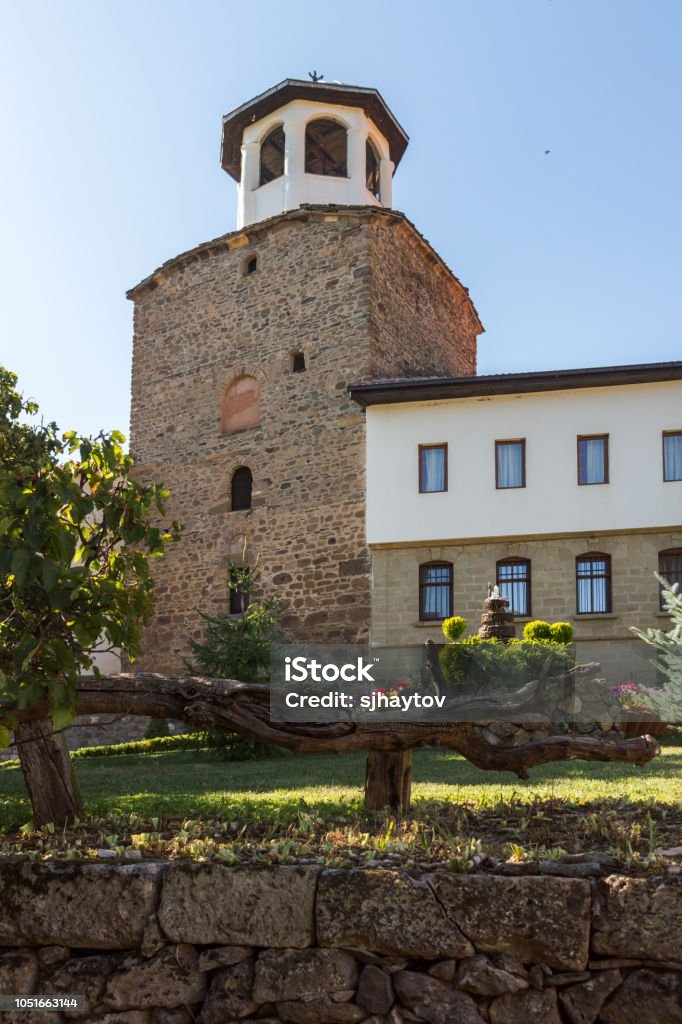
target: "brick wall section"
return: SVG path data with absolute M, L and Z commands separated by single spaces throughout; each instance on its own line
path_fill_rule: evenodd
M 650 650 L 629 632 L 629 626 L 667 628 L 667 619 L 659 614 L 657 582 L 654 575 L 658 565 L 658 551 L 682 545 L 682 531 L 657 531 L 624 534 L 560 537 L 545 537 L 479 542 L 372 549 L 373 575 L 373 609 L 372 640 L 381 643 L 419 643 L 427 639 L 442 640 L 440 625 L 420 624 L 418 620 L 418 568 L 420 563 L 437 560 L 453 562 L 453 613 L 467 618 L 470 634 L 477 631 L 488 582 L 495 583 L 497 560 L 515 557 L 530 558 L 532 578 L 532 617 L 550 621 L 569 621 L 574 625 L 576 639 L 594 645 L 594 658 L 616 659 L 616 651 L 601 647 L 602 641 L 628 646 L 627 659 L 637 664 L 637 671 L 645 671 L 651 658 Z M 576 617 L 575 557 L 589 551 L 608 553 L 612 559 L 612 615 Z M 616 674 L 627 670 L 621 659 L 613 664 Z M 524 619 L 517 622 L 517 635 L 521 637 Z
M 370 616 L 369 554 L 365 543 L 364 416 L 347 396 L 346 386 L 351 380 L 419 371 L 451 373 L 454 367 L 474 367 L 478 321 L 464 289 L 446 270 L 432 271 L 439 259 L 402 215 L 377 210 L 325 207 L 286 214 L 201 247 L 168 263 L 129 294 L 136 302 L 132 384 L 131 447 L 141 478 L 162 479 L 170 491 L 169 514 L 185 525 L 184 539 L 155 564 L 157 589 L 156 616 L 147 633 L 139 668 L 172 672 L 181 669 L 189 635 L 201 635 L 200 609 L 214 614 L 226 611 L 226 573 L 229 560 L 240 555 L 244 537 L 263 568 L 263 589 L 278 594 L 285 607 L 282 624 L 285 637 L 302 640 L 349 641 L 366 638 Z M 220 405 L 226 386 L 241 373 L 253 374 L 262 385 L 260 426 L 224 437 L 220 430 Z M 416 266 L 421 266 L 422 307 L 410 317 L 409 343 L 406 348 L 391 316 L 371 318 L 379 290 L 386 309 L 401 305 Z M 239 465 L 250 466 L 254 479 L 253 509 L 243 512 L 230 511 L 230 479 Z M 291 352 L 304 350 L 307 372 L 290 373 Z M 258 272 L 244 275 L 245 260 L 258 256 Z M 386 228 L 389 220 L 397 221 L 398 232 Z M 463 307 L 454 330 L 456 307 Z M 414 347 L 411 366 L 406 350 Z

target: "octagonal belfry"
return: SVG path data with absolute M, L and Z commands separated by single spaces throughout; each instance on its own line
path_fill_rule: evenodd
M 376 89 L 338 84 L 288 79 L 224 116 L 221 156 L 222 167 L 238 182 L 238 204 L 237 227 L 241 228 L 308 204 L 392 207 L 392 175 L 408 144 L 408 137 Z

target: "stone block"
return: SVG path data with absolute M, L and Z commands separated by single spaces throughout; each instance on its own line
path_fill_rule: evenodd
M 611 876 L 598 882 L 598 891 L 603 912 L 594 919 L 593 949 L 596 954 L 656 960 L 679 959 L 682 948 L 682 878 L 632 878 L 621 876 Z
M 326 949 L 265 950 L 256 961 L 253 995 L 258 1003 L 279 1002 L 300 999 L 307 996 L 330 995 L 334 992 L 355 988 L 358 977 L 357 964 L 353 957 L 341 951 Z
M 117 866 L 91 864 L 63 867 L 23 862 L 0 865 L 0 945 L 9 946 L 41 945 L 63 945 L 77 948 L 132 949 L 140 945 L 146 920 L 154 910 L 163 866 L 159 864 L 136 864 Z
M 559 1012 L 556 991 L 553 987 L 541 991 L 530 989 L 521 992 L 505 994 L 497 998 L 490 1004 L 489 1013 L 491 1024 L 563 1024 Z
M 506 952 L 533 964 L 544 963 L 559 970 L 579 970 L 585 967 L 588 958 L 590 925 L 589 914 L 591 893 L 590 884 L 584 880 L 551 878 L 536 876 L 516 878 L 435 872 L 430 878 L 430 884 L 450 920 L 459 927 L 479 952 Z
M 316 911 L 318 943 L 328 947 L 346 946 L 364 948 L 374 952 L 429 959 L 458 958 L 472 955 L 475 950 L 454 921 L 448 917 L 428 884 L 422 880 L 416 880 L 398 871 L 378 869 L 334 870 L 323 872 L 319 881 Z
M 180 944 L 166 948 L 151 958 L 128 957 L 108 979 L 103 998 L 107 1008 L 113 1010 L 171 1008 L 200 1003 L 203 999 L 206 991 L 206 975 L 198 969 L 198 955 L 193 946 Z
M 679 972 L 645 969 L 631 971 L 622 984 L 607 1000 L 600 1012 L 599 1019 L 607 1024 L 633 1024 L 633 1020 L 641 1020 L 649 1024 L 678 1024 L 682 1019 L 682 977 Z
M 259 1005 L 252 996 L 254 976 L 254 963 L 251 958 L 217 972 L 211 979 L 207 995 L 199 1019 L 202 1024 L 220 1024 L 251 1015 L 258 1009 Z
M 268 947 L 308 947 L 314 941 L 314 905 L 316 881 L 319 871 L 318 867 L 284 866 L 257 868 L 230 867 L 218 865 L 183 864 L 171 865 L 164 880 L 158 916 L 162 929 L 172 941 L 202 944 L 250 945 Z
M 360 976 L 357 993 L 357 1003 L 373 1014 L 386 1014 L 390 1011 L 395 997 L 393 985 L 390 975 L 377 966 L 373 965 L 366 965 L 363 969 Z
M 470 995 L 457 991 L 452 985 L 427 975 L 405 970 L 394 975 L 393 979 L 397 993 L 402 1003 L 417 1015 L 419 1019 L 427 1021 L 431 1024 L 451 1024 L 455 1021 L 459 1024 L 484 1024 L 484 1020 L 478 1012 L 474 1001 Z
M 605 970 L 599 972 L 584 982 L 566 987 L 559 995 L 560 1003 L 571 1024 L 594 1024 L 606 999 L 620 984 L 623 978 L 619 970 Z

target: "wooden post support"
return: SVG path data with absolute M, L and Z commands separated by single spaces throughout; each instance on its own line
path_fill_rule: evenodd
M 412 750 L 398 751 L 386 751 L 369 749 L 367 758 L 365 784 L 365 810 L 374 811 L 388 808 L 397 813 L 404 813 L 408 810 L 410 803 L 412 772 Z
M 58 826 L 62 826 L 83 815 L 80 794 L 64 733 L 53 731 L 52 721 L 48 719 L 36 719 L 19 723 L 14 730 L 14 736 L 26 785 L 34 812 L 34 824 L 39 827 L 51 822 Z

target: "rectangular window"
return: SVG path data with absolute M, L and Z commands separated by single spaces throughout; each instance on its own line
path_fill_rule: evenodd
M 420 621 L 439 621 L 452 616 L 452 603 L 453 575 L 451 563 L 429 563 L 419 566 L 419 615 Z
M 611 613 L 611 559 L 609 555 L 595 553 L 579 556 L 576 560 L 576 597 L 577 614 Z
M 682 591 L 682 548 L 679 549 L 670 549 L 659 552 L 658 563 L 658 573 L 671 584 L 678 583 Z M 659 605 L 661 610 L 665 610 L 662 597 L 662 588 L 659 595 Z
M 530 592 L 531 584 L 531 568 L 529 559 L 509 559 L 497 562 L 497 571 L 496 580 L 501 595 L 509 599 L 509 611 L 515 616 L 531 616 Z
M 525 439 L 514 439 L 512 440 L 499 440 L 495 442 L 496 470 L 496 489 L 517 488 L 526 487 L 525 449 Z
M 447 443 L 429 445 L 419 445 L 419 493 L 444 492 L 448 489 Z
M 578 467 L 578 485 L 605 484 L 609 482 L 609 469 L 608 450 L 609 434 L 603 435 L 589 435 L 578 436 L 577 441 Z
M 664 481 L 678 481 L 682 480 L 682 430 L 680 431 L 667 431 L 663 433 L 663 475 Z

